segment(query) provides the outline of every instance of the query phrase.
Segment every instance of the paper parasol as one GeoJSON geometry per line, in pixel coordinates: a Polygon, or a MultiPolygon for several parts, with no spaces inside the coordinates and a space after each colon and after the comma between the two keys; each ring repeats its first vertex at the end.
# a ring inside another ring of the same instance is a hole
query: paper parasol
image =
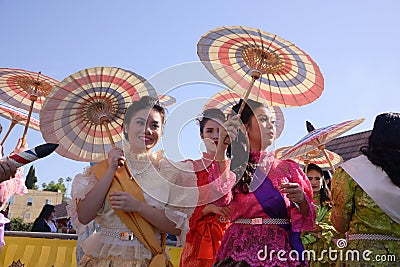
{"type": "Polygon", "coordinates": [[[20,69],[0,68],[0,99],[13,106],[28,111],[28,117],[22,137],[24,143],[25,140],[30,120],[31,114],[33,112],[39,113],[45,97],[49,94],[53,87],[59,81],[44,75],[39,72],[37,73],[20,69]]]}
{"type": "Polygon", "coordinates": [[[161,106],[165,108],[173,105],[176,103],[176,98],[173,97],[168,95],[158,94],[158,99],[161,106]]]}
{"type": "MultiPolygon", "coordinates": [[[[210,108],[218,108],[227,115],[231,113],[233,106],[239,103],[241,97],[237,93],[231,90],[227,89],[217,93],[210,98],[203,107],[203,111],[210,108]]],[[[283,131],[284,127],[284,116],[282,111],[279,107],[275,106],[268,106],[272,113],[275,119],[275,123],[276,133],[275,139],[279,138],[279,137],[283,131]]],[[[257,102],[266,102],[262,99],[258,99],[257,102]]]]}
{"type": "Polygon", "coordinates": [[[244,100],[262,98],[266,99],[271,106],[301,106],[311,103],[321,95],[324,87],[324,80],[319,68],[310,56],[293,44],[273,34],[257,29],[240,26],[219,27],[208,32],[202,36],[197,45],[197,52],[200,59],[211,74],[228,87],[238,93],[244,100]]]}
{"type": "Polygon", "coordinates": [[[20,167],[26,164],[28,164],[38,159],[43,158],[51,154],[58,146],[58,144],[48,143],[47,143],[35,147],[31,149],[21,152],[17,154],[13,154],[7,157],[6,158],[16,164],[17,167],[20,167]]]}
{"type": "MultiPolygon", "coordinates": [[[[331,125],[314,130],[302,138],[294,145],[289,149],[282,154],[282,159],[293,158],[304,154],[317,148],[321,150],[329,162],[329,158],[325,150],[325,144],[349,130],[356,126],[365,120],[364,118],[355,120],[350,120],[340,123],[331,125]]],[[[333,172],[335,170],[332,164],[329,164],[333,172]]]]}
{"type": "MultiPolygon", "coordinates": [[[[28,115],[29,115],[25,110],[14,107],[5,103],[0,103],[0,116],[1,116],[12,121],[7,132],[3,138],[0,144],[1,145],[5,144],[4,143],[11,131],[17,123],[19,123],[23,125],[26,125],[28,119],[28,115]]],[[[32,117],[30,117],[29,126],[31,128],[38,131],[40,130],[40,125],[38,120],[32,117]]]]}
{"type": "MultiPolygon", "coordinates": [[[[292,158],[290,158],[303,167],[307,168],[308,164],[313,163],[319,166],[321,169],[326,170],[330,168],[330,165],[329,160],[334,167],[335,168],[336,167],[343,162],[343,160],[341,156],[336,153],[333,152],[326,149],[325,150],[326,154],[328,155],[329,161],[328,160],[322,152],[318,149],[314,149],[302,155],[292,158]]],[[[280,159],[285,152],[286,151],[292,147],[283,147],[278,149],[275,152],[276,157],[280,159]]]]}
{"type": "Polygon", "coordinates": [[[43,138],[48,142],[61,144],[56,151],[59,155],[78,161],[97,162],[106,158],[109,150],[118,142],[122,141],[122,129],[123,117],[127,108],[133,101],[139,99],[143,96],[148,95],[157,99],[156,91],[144,78],[133,72],[113,67],[96,67],[82,70],[69,76],[56,86],[46,99],[40,114],[40,127],[43,138]]]}

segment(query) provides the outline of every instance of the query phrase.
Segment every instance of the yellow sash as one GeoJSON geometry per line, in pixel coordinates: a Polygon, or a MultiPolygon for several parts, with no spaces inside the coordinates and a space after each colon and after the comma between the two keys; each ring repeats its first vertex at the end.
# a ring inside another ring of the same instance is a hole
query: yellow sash
{"type": "MultiPolygon", "coordinates": [[[[133,212],[127,212],[119,210],[115,210],[116,213],[124,223],[132,232],[145,246],[152,253],[153,257],[148,267],[159,267],[164,266],[169,267],[173,267],[173,264],[169,261],[165,251],[166,241],[166,237],[165,233],[161,235],[161,245],[159,244],[154,232],[153,227],[148,221],[138,214],[133,212]]],[[[137,183],[135,179],[131,180],[125,167],[121,167],[114,173],[114,178],[107,195],[108,199],[111,192],[119,192],[121,191],[126,192],[133,196],[139,200],[145,202],[143,192],[139,185],[137,183]]],[[[108,168],[108,164],[107,160],[105,160],[91,167],[99,181],[108,168]]]]}

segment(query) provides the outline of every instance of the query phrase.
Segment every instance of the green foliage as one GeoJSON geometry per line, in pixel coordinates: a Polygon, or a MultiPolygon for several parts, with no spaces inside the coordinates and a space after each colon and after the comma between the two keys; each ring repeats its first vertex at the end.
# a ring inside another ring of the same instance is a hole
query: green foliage
{"type": "Polygon", "coordinates": [[[28,189],[33,189],[37,190],[38,188],[38,186],[36,184],[38,180],[35,174],[35,169],[33,165],[32,164],[29,170],[27,176],[26,174],[25,184],[28,189]]]}
{"type": "Polygon", "coordinates": [[[24,223],[22,218],[12,218],[11,217],[10,222],[11,231],[27,231],[27,232],[31,231],[33,224],[32,222],[28,223],[24,223]]]}
{"type": "Polygon", "coordinates": [[[56,183],[53,181],[52,181],[48,184],[44,183],[42,184],[43,190],[43,191],[47,191],[58,192],[58,190],[64,194],[65,193],[67,189],[64,183],[64,179],[63,178],[59,178],[57,183],[56,183]]]}

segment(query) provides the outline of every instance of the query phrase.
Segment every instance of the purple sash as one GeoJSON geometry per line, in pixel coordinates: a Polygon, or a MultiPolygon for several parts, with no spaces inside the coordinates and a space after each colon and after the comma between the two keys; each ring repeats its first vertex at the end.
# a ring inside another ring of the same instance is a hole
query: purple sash
{"type": "MultiPolygon", "coordinates": [[[[254,175],[252,183],[250,184],[250,188],[253,192],[264,211],[270,218],[289,218],[288,213],[285,202],[280,192],[274,188],[271,181],[265,173],[258,167],[254,175]]],[[[299,255],[302,262],[304,263],[303,253],[304,249],[300,236],[301,232],[294,232],[291,228],[291,224],[283,224],[279,226],[289,232],[289,241],[291,248],[297,251],[299,255]]]]}

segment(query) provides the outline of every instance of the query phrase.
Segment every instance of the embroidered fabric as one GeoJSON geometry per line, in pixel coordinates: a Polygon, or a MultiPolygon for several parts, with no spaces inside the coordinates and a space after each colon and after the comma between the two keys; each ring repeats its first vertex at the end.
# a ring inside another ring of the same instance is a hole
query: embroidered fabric
{"type": "MultiPolygon", "coordinates": [[[[176,224],[176,228],[181,229],[184,235],[188,229],[188,218],[194,210],[189,205],[196,206],[192,203],[197,203],[197,188],[189,185],[196,185],[196,180],[187,173],[182,172],[182,169],[190,169],[193,177],[193,167],[191,163],[187,164],[175,164],[156,155],[152,155],[152,159],[156,159],[147,170],[140,175],[135,176],[138,183],[142,188],[146,203],[164,212],[169,219],[176,224]],[[180,190],[186,185],[190,190],[180,190]]],[[[151,259],[151,252],[147,250],[139,240],[130,240],[126,241],[110,236],[102,234],[101,231],[87,238],[82,244],[83,251],[88,256],[106,258],[109,256],[119,256],[128,261],[148,259],[151,259]]],[[[91,169],[87,168],[83,174],[78,174],[73,181],[71,191],[72,199],[68,208],[73,224],[77,224],[76,202],[84,198],[97,182],[97,179],[91,169]]],[[[95,221],[103,227],[110,229],[126,229],[122,231],[129,231],[112,208],[108,200],[105,200],[103,206],[97,213],[95,221]]],[[[135,160],[140,160],[142,163],[146,158],[136,154],[129,153],[127,159],[131,166],[135,166],[135,160]]],[[[156,228],[156,237],[161,240],[156,228]]]]}
{"type": "MultiPolygon", "coordinates": [[[[289,253],[291,249],[289,243],[289,233],[277,225],[254,225],[232,224],[225,233],[222,243],[217,255],[217,261],[221,261],[229,257],[238,262],[245,261],[251,266],[300,266],[301,262],[292,260],[282,261],[277,258],[275,254],[269,261],[269,254],[266,261],[258,260],[257,253],[266,246],[268,251],[274,250],[276,251],[283,250],[289,253]]],[[[315,211],[311,203],[312,195],[312,189],[309,181],[295,162],[287,160],[283,161],[275,159],[271,162],[259,167],[266,172],[265,167],[270,166],[268,176],[274,187],[279,190],[279,186],[283,183],[291,182],[298,183],[303,190],[309,208],[307,216],[302,216],[297,209],[292,206],[290,200],[284,195],[282,195],[286,205],[292,225],[293,231],[301,231],[313,229],[315,218],[315,211]]],[[[230,205],[231,211],[231,221],[235,221],[239,218],[270,218],[263,210],[253,192],[246,194],[241,193],[237,187],[234,192],[234,198],[230,205]]],[[[262,153],[258,153],[260,156],[262,158],[262,153]]]]}
{"type": "Polygon", "coordinates": [[[24,176],[23,167],[19,167],[21,168],[18,168],[14,178],[4,181],[0,184],[0,204],[2,210],[6,204],[8,201],[14,194],[23,195],[28,193],[28,190],[25,185],[25,181],[24,176]]]}

